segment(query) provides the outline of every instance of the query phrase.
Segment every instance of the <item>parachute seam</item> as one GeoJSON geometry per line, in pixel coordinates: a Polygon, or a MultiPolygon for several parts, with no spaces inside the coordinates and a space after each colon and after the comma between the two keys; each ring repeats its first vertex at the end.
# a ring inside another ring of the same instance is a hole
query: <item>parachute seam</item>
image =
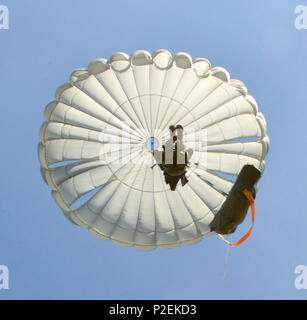
{"type": "MultiPolygon", "coordinates": [[[[186,70],[178,67],[178,68],[182,70],[182,73],[179,80],[178,81],[175,87],[172,95],[170,100],[167,105],[166,107],[165,105],[164,115],[161,117],[159,118],[161,119],[157,125],[158,127],[162,126],[163,120],[165,117],[170,105],[170,101],[174,99],[173,98],[175,95],[182,80],[184,76],[186,70]]],[[[175,70],[174,68],[173,70],[175,70]]]]}
{"type": "MultiPolygon", "coordinates": [[[[212,80],[213,78],[215,82],[216,81],[217,86],[212,89],[203,99],[190,109],[189,110],[186,106],[187,111],[188,109],[188,113],[185,114],[178,120],[178,123],[183,121],[181,120],[184,119],[188,114],[189,113],[191,113],[195,119],[194,113],[193,115],[192,111],[205,101],[213,92],[223,84],[223,82],[221,83],[218,82],[217,79],[216,79],[212,77],[212,80]]],[[[208,79],[210,78],[206,78],[204,79],[208,79]]],[[[221,79],[220,81],[222,81],[221,79]]],[[[204,115],[206,115],[205,113],[204,115]]],[[[196,118],[198,118],[197,116],[196,118]]],[[[187,125],[189,125],[188,123],[187,125]]]]}
{"type": "MultiPolygon", "coordinates": [[[[138,87],[137,80],[136,82],[135,68],[138,66],[131,67],[132,71],[134,82],[136,89],[136,90],[138,94],[138,100],[140,104],[144,118],[147,130],[148,133],[150,130],[145,114],[143,105],[140,98],[141,97],[139,88],[138,87]]],[[[149,74],[149,65],[146,65],[147,68],[148,66],[148,76],[149,74]]],[[[143,65],[142,67],[144,67],[143,65]]]]}
{"type": "MultiPolygon", "coordinates": [[[[52,123],[56,123],[73,126],[74,127],[83,129],[95,132],[101,133],[101,130],[98,130],[84,126],[82,126],[79,122],[79,125],[76,124],[66,119],[61,121],[65,121],[63,122],[52,120],[51,120],[47,122],[48,124],[52,123]]],[[[62,102],[59,102],[62,104],[67,107],[77,111],[87,116],[92,118],[96,121],[98,121],[102,122],[104,126],[108,125],[113,128],[118,129],[120,128],[116,127],[109,123],[107,123],[103,120],[96,118],[89,114],[83,111],[72,106],[66,104],[62,102]]],[[[137,140],[136,138],[140,138],[142,136],[136,136],[135,135],[135,140],[137,140]]],[[[111,133],[107,133],[108,135],[115,136],[115,135],[111,133]]],[[[65,111],[65,116],[66,118],[66,113],[71,110],[67,109],[69,110],[65,111]]],[[[127,134],[127,136],[130,132],[124,130],[127,134]]],[[[133,136],[134,138],[134,135],[132,135],[133,136]]]]}
{"type": "Polygon", "coordinates": [[[234,183],[235,182],[224,177],[219,175],[210,169],[206,168],[206,169],[201,168],[199,169],[205,172],[209,175],[212,175],[217,178],[223,180],[223,182],[230,183],[232,186],[234,183]]]}
{"type": "Polygon", "coordinates": [[[241,126],[241,124],[236,116],[233,117],[236,122],[237,122],[241,135],[241,136],[245,136],[241,126]]]}
{"type": "MultiPolygon", "coordinates": [[[[115,114],[116,110],[118,110],[118,106],[114,111],[109,110],[105,105],[101,105],[100,102],[99,102],[85,91],[83,89],[84,85],[84,83],[82,88],[80,88],[74,85],[78,90],[82,92],[88,96],[95,102],[100,106],[105,108],[110,114],[119,120],[119,121],[124,122],[124,121],[117,116],[115,114]]],[[[95,75],[94,77],[101,87],[106,91],[109,96],[115,103],[115,105],[119,106],[119,104],[115,98],[113,96],[102,84],[99,79],[95,75]]],[[[125,114],[127,115],[128,119],[132,120],[132,124],[133,122],[136,127],[138,127],[138,126],[125,111],[126,110],[122,109],[125,114]]],[[[118,83],[122,89],[125,95],[127,95],[122,87],[121,82],[119,81],[117,75],[115,78],[117,79],[118,83]]],[[[89,78],[89,75],[85,80],[82,81],[86,82],[89,78]]],[[[116,74],[112,68],[112,71],[115,76],[116,74]]]]}
{"type": "MultiPolygon", "coordinates": [[[[181,242],[180,237],[177,230],[177,226],[175,221],[173,212],[171,207],[170,204],[167,193],[168,190],[164,190],[164,194],[169,207],[170,215],[171,215],[174,226],[174,231],[175,231],[178,242],[181,242]]],[[[162,179],[162,174],[160,171],[160,176],[162,179]]]]}
{"type": "MultiPolygon", "coordinates": [[[[193,222],[197,231],[197,234],[202,235],[202,234],[193,217],[185,202],[184,201],[182,196],[180,192],[178,190],[177,193],[179,196],[182,202],[184,207],[185,207],[187,211],[190,216],[191,220],[192,218],[192,224],[193,222]]],[[[183,241],[185,241],[184,239],[183,241]]]]}
{"type": "MultiPolygon", "coordinates": [[[[134,246],[136,244],[136,240],[137,232],[141,232],[138,229],[140,218],[140,211],[143,194],[143,191],[140,191],[141,193],[138,209],[137,217],[137,221],[135,227],[133,237],[133,242],[134,246]]],[[[156,224],[155,210],[154,212],[155,228],[155,230],[150,232],[151,234],[153,231],[155,236],[156,224]]],[[[143,189],[145,181],[145,178],[144,179],[142,185],[142,189],[143,189]]],[[[144,176],[145,177],[146,177],[146,172],[144,176]]]]}
{"type": "MultiPolygon", "coordinates": [[[[63,118],[63,123],[65,124],[67,120],[67,114],[70,109],[70,106],[67,105],[67,108],[64,113],[63,118]]],[[[65,103],[64,105],[66,105],[65,103]]]]}
{"type": "MultiPolygon", "coordinates": [[[[159,97],[158,109],[156,115],[155,124],[155,128],[157,128],[158,115],[159,115],[161,103],[162,94],[160,96],[158,95],[160,98],[159,97]]],[[[161,91],[160,92],[162,93],[164,89],[165,88],[166,78],[166,70],[163,70],[163,82],[161,87],[161,91]]]]}
{"type": "Polygon", "coordinates": [[[136,141],[132,143],[124,142],[125,143],[115,142],[111,142],[111,143],[98,140],[94,140],[93,138],[88,138],[74,137],[66,136],[68,137],[62,136],[60,137],[47,139],[46,142],[64,140],[80,141],[84,142],[95,143],[103,145],[103,144],[114,145],[114,144],[119,145],[140,145],[141,143],[136,141]]]}
{"type": "MultiPolygon", "coordinates": [[[[112,237],[116,229],[119,225],[120,218],[121,218],[123,214],[123,210],[122,210],[115,223],[115,225],[113,229],[110,234],[110,238],[112,239],[112,237]]],[[[132,189],[130,188],[128,192],[127,196],[123,205],[122,208],[124,208],[127,202],[130,195],[132,189]]],[[[133,183],[131,184],[134,184],[137,178],[140,173],[140,171],[139,170],[133,179],[133,183]]],[[[142,184],[144,184],[145,179],[144,179],[142,184]]],[[[130,174],[132,171],[131,169],[130,174]]],[[[143,162],[142,165],[143,167],[143,162]]],[[[140,202],[139,205],[140,207],[140,202]]],[[[138,223],[138,220],[137,221],[138,223]]]]}
{"type": "MultiPolygon", "coordinates": [[[[228,103],[232,103],[237,107],[233,100],[242,97],[243,99],[245,98],[241,96],[243,95],[233,97],[226,89],[225,86],[222,86],[227,82],[223,82],[220,84],[204,98],[204,99],[191,109],[190,113],[193,114],[192,112],[196,107],[202,103],[218,88],[220,88],[224,90],[229,98],[230,99],[223,102],[207,113],[205,113],[200,117],[209,116],[212,122],[211,124],[202,128],[202,129],[211,127],[212,126],[218,124],[218,122],[223,121],[227,119],[234,117],[230,115],[229,116],[217,122],[212,117],[211,113],[222,107],[226,106],[228,103]]],[[[192,124],[191,123],[191,122],[187,124],[188,125],[192,124]]],[[[243,114],[247,113],[248,112],[244,112],[243,114]]],[[[185,117],[187,115],[186,113],[185,117]]]]}
{"type": "MultiPolygon", "coordinates": [[[[109,165],[110,165],[114,162],[109,162],[111,163],[104,163],[100,165],[98,165],[94,167],[87,168],[86,170],[83,170],[76,174],[72,176],[70,176],[59,184],[59,186],[67,180],[72,178],[73,177],[78,176],[87,172],[90,171],[97,169],[98,167],[102,167],[104,166],[108,167],[108,168],[112,174],[114,174],[118,171],[115,172],[111,169],[109,165]]],[[[131,186],[125,183],[119,179],[118,180],[120,181],[126,185],[126,186],[130,187],[131,186]]],[[[122,159],[123,158],[119,158],[114,160],[115,161],[122,159]]],[[[85,162],[92,162],[91,160],[87,161],[86,159],[85,162]]],[[[122,169],[124,165],[118,169],[118,170],[122,169]]],[[[135,154],[137,151],[138,150],[135,150],[135,154]]],[[[98,185],[97,187],[101,186],[102,185],[98,185]]],[[[81,164],[83,163],[79,163],[77,165],[81,164]]],[[[137,155],[139,155],[138,153],[137,155]]],[[[96,159],[95,161],[97,161],[96,159]]],[[[137,188],[136,190],[138,190],[137,188]]]]}
{"type": "MultiPolygon", "coordinates": [[[[91,225],[90,225],[84,221],[78,216],[76,217],[82,221],[82,223],[83,223],[88,225],[88,229],[92,229],[99,234],[109,238],[111,240],[110,236],[106,234],[103,233],[96,228],[95,229],[94,224],[99,218],[111,224],[116,224],[116,222],[109,221],[106,217],[101,215],[102,210],[103,210],[110,200],[112,196],[107,200],[107,201],[105,205],[101,208],[100,213],[97,213],[89,207],[89,201],[88,201],[83,205],[86,205],[90,212],[91,212],[95,215],[95,219],[91,223],[91,225]]],[[[174,228],[161,232],[162,231],[157,232],[155,228],[154,234],[155,233],[162,233],[166,233],[183,229],[189,226],[194,223],[199,221],[205,218],[212,211],[207,205],[208,211],[208,212],[201,217],[201,218],[193,220],[192,222],[180,228],[174,228]]],[[[137,229],[129,229],[124,227],[120,225],[116,225],[120,228],[127,231],[133,231],[137,229]]],[[[144,234],[148,234],[153,233],[153,231],[147,232],[139,230],[136,230],[139,232],[144,234]]],[[[195,195],[205,204],[194,190],[191,188],[195,195]]],[[[66,205],[68,206],[65,200],[62,197],[60,192],[59,194],[66,205]]],[[[78,213],[78,209],[71,211],[76,213],[77,214],[78,213]]],[[[163,245],[167,245],[171,243],[166,243],[164,244],[159,244],[159,246],[163,245]]],[[[130,242],[123,241],[124,243],[131,244],[130,242]]],[[[116,190],[119,188],[120,182],[119,184],[116,188],[116,190]]],[[[175,244],[179,242],[171,242],[175,244]]],[[[179,241],[180,243],[180,240],[178,236],[177,236],[179,241]]],[[[142,246],[145,244],[138,244],[142,246]]],[[[157,247],[156,240],[155,242],[155,243],[157,247]]],[[[149,245],[147,246],[151,246],[153,245],[149,245]]],[[[113,193],[116,192],[115,190],[113,193]]],[[[200,234],[203,235],[203,233],[200,234]]],[[[175,222],[174,225],[175,227],[175,222]]]]}
{"type": "MultiPolygon", "coordinates": [[[[194,220],[188,224],[182,227],[174,228],[169,229],[165,231],[144,231],[133,229],[129,229],[120,225],[116,226],[126,231],[136,231],[145,234],[159,233],[163,234],[168,233],[172,231],[181,230],[186,228],[203,219],[207,217],[207,215],[211,212],[210,208],[209,210],[205,215],[198,219],[194,220]]],[[[116,225],[116,222],[109,221],[106,217],[100,215],[96,218],[102,219],[102,220],[107,222],[107,223],[116,225]]],[[[111,237],[105,234],[104,234],[96,228],[91,226],[90,228],[95,230],[96,232],[101,234],[107,237],[111,237]]],[[[125,242],[130,244],[133,243],[136,245],[147,245],[140,243],[140,244],[134,243],[136,242],[125,242]]],[[[98,215],[93,211],[93,210],[88,207],[91,212],[96,216],[98,215]]],[[[177,243],[181,241],[178,237],[178,241],[172,243],[177,243]]],[[[155,242],[156,247],[157,246],[161,245],[155,242]]],[[[88,224],[83,221],[78,217],[84,224],[88,224]]],[[[118,241],[123,241],[124,243],[123,239],[118,241]]],[[[151,246],[155,244],[153,244],[149,245],[151,246]]],[[[203,233],[199,234],[202,235],[203,233]]],[[[164,245],[168,243],[163,244],[164,245]]],[[[187,240],[182,240],[185,241],[187,240]]]]}
{"type": "MultiPolygon", "coordinates": [[[[136,116],[142,127],[144,127],[144,125],[137,113],[133,105],[133,104],[130,103],[130,101],[128,93],[127,94],[126,90],[122,84],[122,82],[119,78],[120,73],[118,73],[113,70],[114,73],[117,79],[119,84],[120,84],[121,88],[125,95],[127,99],[128,102],[129,100],[129,104],[131,108],[134,112],[136,116]]],[[[132,72],[133,77],[134,79],[133,70],[132,72]]],[[[136,90],[138,93],[137,89],[137,87],[136,90]]],[[[123,104],[119,105],[122,106],[122,105],[123,104]]],[[[117,107],[116,111],[118,109],[117,107]]],[[[130,116],[129,118],[131,119],[130,116]]],[[[136,85],[134,86],[136,87],[136,85]]],[[[130,67],[129,68],[130,70],[130,67]]],[[[127,70],[128,72],[128,69],[127,70]]]]}
{"type": "MultiPolygon", "coordinates": [[[[240,117],[246,115],[252,115],[254,114],[249,112],[245,112],[238,114],[229,116],[219,120],[213,120],[211,113],[211,112],[215,111],[220,108],[225,106],[225,104],[221,105],[218,108],[214,109],[208,113],[200,117],[206,116],[210,117],[212,119],[212,123],[203,127],[201,127],[201,130],[207,129],[213,126],[219,124],[217,123],[225,121],[234,117],[240,117]]],[[[188,125],[192,124],[191,123],[191,122],[187,124],[188,125]]],[[[230,101],[226,102],[229,103],[230,101]]],[[[256,117],[255,118],[256,120],[256,117]]]]}
{"type": "MultiPolygon", "coordinates": [[[[223,153],[223,154],[232,155],[237,155],[242,156],[253,159],[259,161],[261,160],[258,157],[250,155],[251,154],[246,154],[242,153],[244,152],[244,143],[242,143],[242,145],[243,151],[238,151],[238,153],[236,153],[229,151],[225,150],[217,151],[208,151],[207,149],[207,153],[213,154],[217,154],[219,155],[223,153]]],[[[261,159],[261,156],[260,157],[261,159]]]]}
{"type": "MultiPolygon", "coordinates": [[[[212,188],[221,194],[221,195],[226,196],[229,194],[226,192],[225,192],[219,188],[214,183],[209,181],[208,179],[204,178],[203,177],[201,174],[194,174],[197,176],[203,181],[206,183],[212,188]]],[[[229,192],[231,188],[227,191],[229,192]]],[[[209,173],[210,172],[206,171],[207,172],[209,173]]],[[[232,185],[234,184],[232,183],[231,183],[232,185]]],[[[228,182],[230,182],[229,180],[228,182]]]]}
{"type": "MultiPolygon", "coordinates": [[[[199,197],[206,205],[213,214],[216,210],[216,208],[218,208],[225,199],[225,196],[223,195],[219,192],[213,188],[209,184],[204,181],[199,177],[196,175],[195,174],[196,179],[200,180],[202,184],[205,184],[215,192],[222,196],[222,200],[218,205],[214,207],[210,207],[207,203],[206,201],[202,200],[202,199],[198,194],[193,188],[192,184],[190,184],[190,186],[199,197]]],[[[207,214],[209,214],[208,212],[207,214]]]]}
{"type": "MultiPolygon", "coordinates": [[[[168,126],[173,123],[171,123],[173,117],[177,114],[179,109],[183,107],[185,109],[189,112],[188,108],[184,105],[184,99],[183,102],[178,101],[180,100],[174,99],[174,98],[184,78],[184,73],[185,75],[186,70],[185,70],[178,84],[174,93],[169,102],[165,111],[164,115],[161,120],[160,123],[159,127],[163,128],[161,129],[163,130],[167,130],[168,126]],[[174,102],[178,103],[177,109],[176,107],[171,108],[172,106],[172,102],[174,102]],[[171,109],[176,109],[170,117],[169,114],[171,111],[171,109]]],[[[197,120],[194,117],[195,121],[197,120]]]]}
{"type": "MultiPolygon", "coordinates": [[[[129,132],[125,130],[123,131],[126,132],[128,133],[126,134],[132,134],[130,135],[134,136],[140,140],[138,141],[144,141],[144,135],[141,135],[138,130],[140,128],[132,128],[128,123],[127,125],[131,131],[129,132]]],[[[109,122],[113,115],[112,113],[111,115],[108,119],[108,122],[104,124],[105,127],[110,126],[109,122]]],[[[120,105],[114,112],[114,113],[118,111],[116,110],[122,110],[124,109],[122,105],[120,105]]],[[[131,106],[130,102],[129,100],[129,105],[131,106]]],[[[123,123],[125,124],[126,123],[122,121],[122,123],[123,123]]],[[[132,122],[134,123],[133,120],[132,122]]]]}
{"type": "MultiPolygon", "coordinates": [[[[165,231],[148,231],[137,230],[137,232],[144,234],[160,233],[163,234],[168,233],[172,231],[180,230],[184,229],[197,222],[207,217],[207,215],[211,212],[213,211],[209,210],[209,212],[202,217],[196,220],[194,220],[190,223],[182,227],[175,228],[169,229],[165,231]]],[[[92,229],[96,232],[106,237],[110,238],[109,240],[112,240],[108,235],[103,233],[96,228],[95,226],[91,226],[87,223],[82,220],[79,216],[77,216],[82,222],[83,223],[88,225],[88,229],[92,229]]],[[[109,221],[106,217],[99,215],[98,215],[97,219],[100,219],[110,224],[114,224],[115,225],[116,223],[109,221]]],[[[123,241],[124,240],[117,240],[128,244],[146,246],[146,244],[123,241]]],[[[116,226],[126,231],[135,231],[135,229],[129,229],[120,225],[116,226]]],[[[149,245],[147,246],[155,246],[166,245],[169,243],[157,244],[156,242],[149,245]]],[[[87,206],[91,213],[95,215],[95,219],[97,215],[92,209],[91,209],[87,206]]],[[[170,242],[174,244],[177,243],[181,243],[179,239],[175,242],[170,242]]],[[[76,210],[72,211],[70,212],[75,212],[76,210]]],[[[201,233],[202,236],[205,233],[201,233]]],[[[91,224],[93,223],[92,221],[91,224]]],[[[187,240],[182,240],[185,241],[187,240]]]]}
{"type": "MultiPolygon", "coordinates": [[[[156,247],[157,244],[157,220],[156,213],[157,211],[155,199],[155,192],[153,192],[152,195],[153,199],[154,215],[155,226],[154,231],[154,241],[156,247]]],[[[154,188],[155,184],[155,179],[157,179],[157,175],[154,174],[154,170],[152,173],[153,177],[153,189],[156,189],[154,188]]],[[[158,176],[159,177],[160,177],[159,173],[158,176]]]]}
{"type": "Polygon", "coordinates": [[[204,216],[198,219],[195,219],[196,223],[197,222],[205,218],[209,214],[211,214],[209,213],[213,211],[212,210],[207,204],[207,202],[203,201],[201,197],[199,195],[194,189],[191,185],[188,185],[191,191],[192,192],[193,192],[196,197],[201,201],[208,210],[208,212],[204,214],[204,216]]]}
{"type": "MultiPolygon", "coordinates": [[[[115,116],[115,112],[119,109],[119,107],[115,109],[114,113],[110,112],[107,108],[106,110],[105,108],[106,112],[110,115],[106,123],[105,120],[102,120],[99,114],[94,116],[90,113],[88,111],[90,111],[91,110],[86,110],[87,112],[84,111],[85,110],[80,110],[77,106],[78,105],[73,105],[73,100],[77,94],[82,93],[87,95],[92,101],[98,105],[98,106],[103,107],[103,106],[92,97],[78,87],[77,86],[73,86],[77,91],[73,96],[71,99],[71,103],[67,106],[69,106],[94,118],[94,119],[98,119],[103,122],[105,123],[105,127],[108,125],[114,127],[114,126],[109,123],[110,119],[114,116],[118,119],[119,118],[115,116]]],[[[132,123],[134,123],[136,127],[138,127],[133,120],[132,123]]],[[[122,122],[123,122],[120,118],[119,120],[122,122]]],[[[58,102],[62,102],[62,103],[64,102],[60,101],[58,102]]],[[[64,103],[64,104],[68,105],[65,103],[64,103]]],[[[122,110],[124,109],[122,108],[121,108],[122,110]]],[[[123,130],[123,128],[120,129],[123,130]]],[[[136,130],[134,129],[133,129],[134,131],[136,130]]],[[[129,133],[131,132],[126,132],[129,133]]]]}
{"type": "MultiPolygon", "coordinates": [[[[153,135],[152,120],[152,105],[151,96],[149,95],[149,108],[150,124],[150,135],[153,136],[154,134],[153,135]]],[[[152,69],[152,65],[154,65],[153,59],[152,58],[152,63],[149,67],[148,77],[149,79],[148,78],[149,88],[149,94],[151,93],[151,79],[152,69]]]]}
{"type": "Polygon", "coordinates": [[[46,141],[58,140],[62,139],[75,140],[83,140],[91,142],[100,142],[102,141],[90,137],[90,132],[98,132],[96,131],[92,131],[87,129],[81,128],[79,129],[87,130],[86,135],[87,133],[87,138],[79,136],[80,137],[73,137],[71,131],[73,127],[78,128],[77,126],[74,126],[69,124],[57,122],[49,122],[49,124],[54,123],[58,123],[62,125],[60,130],[60,134],[58,137],[54,138],[55,137],[47,139],[46,141]],[[66,134],[64,133],[64,129],[68,130],[68,134],[66,134]]]}
{"type": "MultiPolygon", "coordinates": [[[[185,103],[187,99],[192,92],[199,84],[201,80],[202,79],[198,76],[197,76],[198,78],[196,84],[191,88],[189,92],[185,97],[183,101],[181,102],[178,101],[178,102],[181,108],[182,105],[186,110],[187,108],[188,113],[186,115],[189,113],[190,113],[188,108],[185,105],[185,103]]],[[[165,126],[162,128],[165,129],[170,123],[170,119],[172,119],[176,114],[177,113],[176,110],[175,111],[169,119],[165,126]]],[[[177,88],[176,90],[175,94],[177,92],[177,88]]],[[[182,80],[181,78],[180,83],[182,80]]],[[[172,100],[176,101],[175,99],[172,100]]],[[[193,114],[192,116],[194,117],[193,114]]]]}
{"type": "MultiPolygon", "coordinates": [[[[173,102],[177,103],[179,107],[182,107],[187,110],[187,114],[189,114],[189,109],[183,104],[179,101],[171,97],[163,95],[153,94],[143,94],[145,95],[135,96],[127,100],[119,106],[122,107],[122,105],[130,101],[131,100],[142,97],[148,96],[149,98],[154,96],[159,97],[160,97],[157,114],[159,113],[161,102],[161,98],[164,98],[169,100],[168,105],[169,106],[171,102],[173,102]]],[[[197,120],[191,112],[191,116],[193,117],[195,122],[197,122],[197,120]]],[[[158,129],[162,132],[167,129],[165,127],[161,129],[158,129]]],[[[157,116],[155,127],[158,127],[157,126],[158,117],[157,116]]],[[[150,98],[149,100],[151,100],[150,98]]]]}
{"type": "MultiPolygon", "coordinates": [[[[58,186],[59,186],[66,181],[72,178],[80,175],[84,173],[89,172],[98,168],[105,166],[108,166],[105,164],[96,165],[93,167],[87,168],[79,172],[74,175],[70,175],[67,171],[68,167],[69,169],[70,164],[68,165],[66,165],[58,168],[64,168],[65,172],[67,176],[67,178],[62,181],[58,182],[60,183],[54,183],[58,186]]],[[[94,162],[92,161],[88,161],[84,160],[83,162],[94,162]]],[[[77,165],[81,164],[83,163],[79,163],[77,165]]],[[[100,185],[96,187],[97,189],[100,185]]]]}
{"type": "MultiPolygon", "coordinates": [[[[87,201],[87,207],[96,215],[96,219],[92,222],[92,224],[96,224],[94,223],[96,222],[98,217],[100,217],[102,212],[106,206],[109,202],[111,198],[112,197],[110,197],[102,208],[101,208],[99,213],[96,213],[94,212],[96,211],[91,210],[89,206],[89,201],[87,201]]],[[[117,173],[123,167],[121,167],[114,172],[113,171],[110,167],[109,168],[112,173],[111,177],[117,173]]],[[[116,180],[120,182],[119,183],[115,190],[112,192],[114,193],[116,192],[122,182],[122,181],[118,179],[116,180]]],[[[132,172],[130,171],[129,171],[125,174],[125,178],[132,172]]],[[[104,184],[104,185],[108,184],[110,179],[104,184]]]]}
{"type": "MultiPolygon", "coordinates": [[[[98,118],[80,109],[79,109],[75,106],[65,104],[64,102],[59,102],[66,106],[75,110],[89,117],[94,119],[94,121],[100,121],[105,126],[103,127],[109,126],[112,128],[114,128],[116,130],[120,130],[119,128],[100,118],[100,117],[98,118]]],[[[78,126],[74,124],[70,124],[69,121],[67,124],[91,130],[96,131],[101,133],[101,131],[90,129],[88,127],[78,126]]],[[[131,134],[132,133],[125,130],[124,130],[127,134],[131,134]]],[[[134,128],[132,132],[135,134],[135,131],[134,128]]],[[[142,138],[141,136],[137,136],[135,137],[142,138]]],[[[111,119],[109,118],[106,120],[108,121],[111,119]]],[[[114,114],[111,114],[111,118],[113,115],[114,114]]],[[[118,110],[118,109],[119,108],[115,109],[118,110]]],[[[129,128],[133,129],[130,127],[129,127],[129,128]]]]}
{"type": "Polygon", "coordinates": [[[50,172],[49,176],[51,179],[51,181],[53,185],[52,187],[51,185],[52,189],[54,185],[54,187],[55,187],[57,191],[58,187],[58,184],[56,182],[52,173],[54,171],[50,172]]]}
{"type": "MultiPolygon", "coordinates": [[[[63,140],[62,151],[62,161],[70,160],[70,158],[66,157],[65,153],[64,155],[66,148],[66,146],[68,142],[68,139],[61,139],[63,140]]],[[[81,155],[82,153],[82,148],[81,150],[81,155]]]]}
{"type": "Polygon", "coordinates": [[[42,135],[43,139],[42,144],[45,145],[46,141],[47,141],[45,136],[46,134],[47,127],[49,123],[48,121],[44,122],[46,125],[44,126],[42,135]]]}
{"type": "Polygon", "coordinates": [[[251,135],[247,136],[228,139],[224,141],[214,141],[208,142],[208,145],[213,146],[217,146],[225,144],[229,144],[244,143],[261,143],[262,139],[258,139],[260,138],[256,136],[252,136],[251,135]],[[237,140],[239,139],[246,139],[244,140],[237,140]],[[249,139],[254,139],[252,140],[247,140],[249,139]]]}
{"type": "MultiPolygon", "coordinates": [[[[106,217],[101,215],[102,210],[103,210],[110,200],[112,196],[107,200],[107,201],[103,208],[101,209],[99,214],[97,213],[89,207],[89,200],[85,203],[89,210],[96,216],[93,222],[91,222],[91,226],[89,225],[88,229],[92,229],[98,233],[110,238],[110,236],[102,233],[96,228],[93,226],[94,224],[99,218],[111,224],[116,224],[116,222],[109,221],[106,217]]],[[[180,228],[176,228],[176,227],[163,232],[159,231],[159,232],[155,231],[155,235],[157,233],[167,233],[172,231],[176,231],[177,237],[180,243],[180,238],[178,237],[177,230],[180,230],[185,228],[189,226],[195,222],[197,222],[205,218],[212,210],[208,207],[209,211],[202,217],[196,220],[194,220],[190,223],[185,226],[180,228]]],[[[119,225],[117,226],[127,231],[132,231],[135,229],[129,229],[119,225]]],[[[139,232],[145,234],[149,234],[153,232],[154,231],[146,232],[140,230],[136,230],[139,232]]],[[[118,188],[120,184],[119,182],[119,184],[116,188],[116,190],[112,193],[115,193],[118,188]]],[[[85,224],[88,224],[81,220],[83,219],[80,220],[85,224]]],[[[124,243],[131,244],[130,242],[126,242],[124,243]]],[[[157,244],[158,246],[163,245],[161,244],[157,244]]],[[[174,221],[174,226],[176,226],[175,222],[174,221]]],[[[73,210],[76,212],[77,214],[77,210],[73,210]]],[[[196,192],[193,189],[194,193],[196,192]]],[[[196,195],[199,197],[197,193],[196,195]]],[[[176,243],[178,242],[174,242],[174,244],[176,243]]]]}
{"type": "MultiPolygon", "coordinates": [[[[72,179],[71,179],[74,190],[76,194],[76,199],[75,201],[79,199],[81,196],[81,195],[78,191],[75,183],[76,181],[75,182],[75,177],[74,175],[72,179]]],[[[74,201],[73,202],[69,204],[69,208],[71,206],[74,201]]],[[[67,181],[69,181],[68,179],[67,181]]],[[[61,185],[63,185],[62,183],[61,185]]]]}

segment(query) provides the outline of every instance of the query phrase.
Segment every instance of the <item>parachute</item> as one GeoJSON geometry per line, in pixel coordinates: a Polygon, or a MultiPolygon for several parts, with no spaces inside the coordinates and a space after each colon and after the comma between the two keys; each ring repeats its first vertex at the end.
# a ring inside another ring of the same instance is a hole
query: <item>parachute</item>
{"type": "Polygon", "coordinates": [[[173,55],[165,49],[151,53],[139,49],[130,55],[121,52],[113,54],[109,59],[97,59],[90,63],[87,69],[80,69],[73,72],[69,82],[59,87],[55,96],[55,100],[47,105],[44,113],[45,121],[41,126],[38,150],[42,177],[52,189],[52,196],[67,218],[72,222],[87,229],[95,236],[123,246],[133,246],[141,250],[151,250],[157,248],[172,248],[182,244],[190,245],[198,242],[205,236],[212,235],[218,226],[227,233],[234,231],[236,225],[241,223],[249,204],[242,204],[243,214],[236,219],[231,230],[223,225],[224,221],[215,217],[224,216],[226,200],[234,186],[238,175],[246,165],[255,168],[259,174],[248,187],[255,193],[255,185],[263,171],[269,146],[265,118],[259,111],[255,99],[247,93],[247,89],[241,81],[232,79],[224,68],[216,67],[212,68],[209,61],[203,58],[192,59],[189,54],[180,52],[173,55]],[[172,161],[181,155],[183,162],[178,170],[172,161]],[[173,132],[180,129],[175,138],[173,132]]]}

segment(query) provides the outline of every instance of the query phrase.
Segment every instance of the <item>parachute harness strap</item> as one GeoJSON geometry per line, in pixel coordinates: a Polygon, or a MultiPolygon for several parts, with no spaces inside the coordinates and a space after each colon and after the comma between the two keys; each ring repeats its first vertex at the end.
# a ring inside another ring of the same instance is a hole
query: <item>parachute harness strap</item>
{"type": "Polygon", "coordinates": [[[249,201],[251,206],[251,210],[252,224],[249,230],[240,240],[233,244],[231,243],[227,240],[220,234],[218,234],[220,238],[231,246],[235,247],[241,245],[250,235],[252,231],[254,225],[255,215],[255,209],[254,198],[252,194],[249,190],[245,189],[244,188],[243,193],[245,196],[249,201]]]}

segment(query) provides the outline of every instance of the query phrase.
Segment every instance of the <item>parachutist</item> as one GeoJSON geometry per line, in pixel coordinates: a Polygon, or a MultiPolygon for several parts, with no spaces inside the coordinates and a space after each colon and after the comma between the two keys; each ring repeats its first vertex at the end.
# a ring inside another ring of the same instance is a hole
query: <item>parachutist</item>
{"type": "Polygon", "coordinates": [[[182,187],[189,182],[186,176],[187,169],[186,169],[189,165],[189,160],[193,153],[193,149],[187,149],[183,143],[183,127],[180,125],[175,126],[171,125],[169,128],[170,137],[168,141],[162,147],[163,151],[154,150],[154,156],[161,170],[163,171],[166,184],[169,184],[172,191],[176,190],[177,183],[181,180],[182,187]]]}

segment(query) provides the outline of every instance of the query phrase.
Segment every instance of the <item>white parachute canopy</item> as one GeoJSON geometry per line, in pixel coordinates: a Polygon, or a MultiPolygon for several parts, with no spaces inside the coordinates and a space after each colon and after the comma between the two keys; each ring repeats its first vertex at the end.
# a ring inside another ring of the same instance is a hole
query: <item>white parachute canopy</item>
{"type": "Polygon", "coordinates": [[[102,239],[110,239],[117,244],[150,251],[156,247],[169,248],[182,244],[192,244],[211,234],[209,225],[223,203],[242,167],[246,164],[252,164],[262,172],[264,168],[264,158],[268,150],[269,144],[264,116],[258,112],[257,104],[242,82],[232,79],[224,68],[211,68],[208,60],[200,58],[194,60],[186,53],[171,54],[165,50],[159,50],[151,54],[140,49],[129,56],[124,53],[116,53],[108,59],[98,59],[89,64],[88,70],[77,70],[72,73],[70,82],[63,85],[56,91],[56,100],[46,106],[45,119],[40,131],[40,143],[38,149],[42,175],[44,179],[52,189],[53,198],[69,219],[76,224],[86,228],[95,236],[102,239]],[[194,151],[187,174],[189,182],[183,186],[179,184],[174,192],[165,182],[163,173],[155,162],[152,151],[159,150],[169,138],[169,125],[181,124],[184,129],[184,144],[194,151]]]}

